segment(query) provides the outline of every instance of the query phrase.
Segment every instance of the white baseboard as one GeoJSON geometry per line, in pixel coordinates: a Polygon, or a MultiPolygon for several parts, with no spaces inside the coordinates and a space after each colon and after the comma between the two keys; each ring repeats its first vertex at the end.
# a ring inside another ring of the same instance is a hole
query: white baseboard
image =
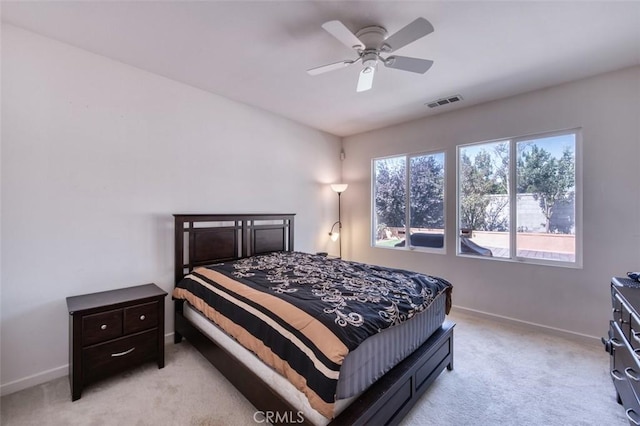
{"type": "Polygon", "coordinates": [[[63,377],[69,374],[69,367],[67,363],[66,365],[61,366],[23,378],[4,384],[0,385],[0,395],[4,396],[30,387],[39,385],[58,378],[63,377]]]}
{"type": "Polygon", "coordinates": [[[592,336],[571,331],[552,327],[508,317],[455,305],[453,305],[451,309],[474,316],[490,319],[505,324],[518,326],[539,332],[550,334],[580,343],[589,345],[600,344],[600,337],[592,336]]]}
{"type": "MultiPolygon", "coordinates": [[[[65,365],[19,379],[13,381],[5,384],[0,385],[0,396],[7,395],[13,393],[57,379],[69,375],[69,365],[65,363],[65,365]]],[[[174,333],[172,332],[165,335],[165,344],[172,344],[174,333]]]]}

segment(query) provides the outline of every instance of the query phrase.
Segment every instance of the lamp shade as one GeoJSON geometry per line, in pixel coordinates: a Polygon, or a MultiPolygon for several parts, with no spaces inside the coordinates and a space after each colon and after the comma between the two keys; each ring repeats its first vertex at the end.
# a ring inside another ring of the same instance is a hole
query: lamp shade
{"type": "Polygon", "coordinates": [[[340,235],[338,232],[334,232],[330,233],[330,239],[335,242],[336,241],[339,239],[340,235]]]}
{"type": "Polygon", "coordinates": [[[331,188],[334,192],[338,193],[342,193],[343,192],[347,189],[348,185],[349,184],[331,184],[331,188]]]}

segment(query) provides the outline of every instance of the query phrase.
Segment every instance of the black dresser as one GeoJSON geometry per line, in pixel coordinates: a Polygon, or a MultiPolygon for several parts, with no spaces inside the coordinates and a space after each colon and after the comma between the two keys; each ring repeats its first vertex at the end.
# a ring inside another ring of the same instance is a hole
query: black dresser
{"type": "Polygon", "coordinates": [[[613,311],[613,319],[610,323],[610,328],[608,334],[608,339],[602,339],[605,346],[605,350],[611,354],[611,365],[610,372],[617,395],[617,401],[624,406],[627,417],[631,425],[640,425],[640,283],[626,278],[613,278],[611,282],[611,291],[613,311]]]}

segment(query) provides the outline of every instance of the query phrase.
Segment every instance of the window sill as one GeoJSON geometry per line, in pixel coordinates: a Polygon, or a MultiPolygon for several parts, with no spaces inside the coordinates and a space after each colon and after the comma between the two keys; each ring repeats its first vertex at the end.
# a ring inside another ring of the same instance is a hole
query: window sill
{"type": "Polygon", "coordinates": [[[495,257],[465,254],[463,253],[457,253],[456,256],[462,258],[481,259],[481,260],[505,262],[519,264],[523,264],[556,267],[574,269],[582,269],[583,267],[582,262],[577,262],[573,263],[557,261],[526,258],[519,257],[515,258],[495,257]]]}
{"type": "Polygon", "coordinates": [[[436,254],[443,255],[447,253],[445,248],[439,249],[423,247],[415,246],[411,246],[408,248],[403,246],[401,247],[381,246],[375,245],[370,246],[377,249],[393,250],[398,251],[414,252],[418,252],[432,254],[436,254]]]}

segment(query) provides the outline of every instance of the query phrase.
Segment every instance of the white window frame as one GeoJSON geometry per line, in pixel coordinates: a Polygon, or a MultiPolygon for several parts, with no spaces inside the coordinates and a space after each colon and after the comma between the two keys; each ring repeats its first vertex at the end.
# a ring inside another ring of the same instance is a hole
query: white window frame
{"type": "Polygon", "coordinates": [[[574,128],[562,130],[532,134],[515,137],[498,139],[459,145],[456,148],[456,246],[455,251],[457,256],[462,257],[498,261],[522,263],[581,269],[583,265],[583,195],[582,132],[581,128],[574,128]],[[516,187],[517,165],[517,143],[524,141],[566,135],[575,134],[575,226],[575,261],[571,262],[558,260],[548,260],[517,256],[517,220],[513,219],[517,217],[516,187]],[[492,257],[461,253],[460,248],[460,241],[461,229],[460,225],[461,211],[460,198],[461,192],[460,188],[461,184],[460,174],[461,170],[460,158],[461,150],[466,147],[501,142],[509,142],[509,173],[510,177],[509,190],[510,215],[509,220],[509,257],[492,257]]]}
{"type": "Polygon", "coordinates": [[[410,154],[399,154],[382,157],[373,158],[371,161],[371,192],[370,196],[371,200],[371,238],[370,243],[372,248],[383,249],[415,251],[438,254],[446,254],[447,244],[447,158],[447,154],[445,150],[435,150],[410,154]],[[413,246],[407,236],[410,235],[411,224],[410,203],[410,163],[412,158],[426,156],[431,155],[443,155],[443,217],[444,221],[443,228],[443,248],[434,248],[419,246],[413,246]],[[389,247],[376,245],[376,234],[375,189],[376,182],[375,177],[375,165],[376,161],[395,158],[405,157],[405,183],[406,187],[405,210],[405,245],[401,247],[389,247]]]}

